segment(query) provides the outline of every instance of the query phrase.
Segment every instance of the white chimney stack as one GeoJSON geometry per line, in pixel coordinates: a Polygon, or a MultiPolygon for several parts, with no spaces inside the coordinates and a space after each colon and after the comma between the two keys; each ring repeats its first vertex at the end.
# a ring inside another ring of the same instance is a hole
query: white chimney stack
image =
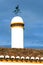
{"type": "Polygon", "coordinates": [[[22,18],[18,16],[14,17],[11,21],[11,48],[24,48],[24,23],[22,18]]]}

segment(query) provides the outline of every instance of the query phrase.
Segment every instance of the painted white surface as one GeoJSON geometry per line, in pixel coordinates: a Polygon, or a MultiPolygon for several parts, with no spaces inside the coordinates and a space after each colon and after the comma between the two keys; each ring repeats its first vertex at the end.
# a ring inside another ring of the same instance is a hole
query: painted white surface
{"type": "Polygon", "coordinates": [[[21,59],[25,59],[24,55],[23,57],[22,55],[21,59]]]}
{"type": "Polygon", "coordinates": [[[15,16],[17,17],[13,17],[11,21],[11,25],[13,23],[17,23],[18,22],[23,23],[23,19],[19,16],[15,16]]]}
{"type": "MultiPolygon", "coordinates": [[[[24,37],[23,32],[23,28],[21,27],[11,27],[11,48],[24,48],[24,44],[23,46],[24,42],[23,35],[24,37]]],[[[19,16],[16,16],[12,18],[11,23],[11,24],[14,23],[23,23],[23,19],[19,16]]]]}
{"type": "Polygon", "coordinates": [[[16,56],[16,59],[20,59],[20,56],[16,56]]]}
{"type": "Polygon", "coordinates": [[[15,56],[11,56],[11,58],[15,59],[15,56]]]}
{"type": "Polygon", "coordinates": [[[36,58],[32,57],[30,58],[34,60],[36,58]]]}
{"type": "Polygon", "coordinates": [[[23,46],[24,42],[24,39],[23,28],[15,27],[14,26],[11,30],[11,48],[24,48],[24,44],[23,46]]]}
{"type": "Polygon", "coordinates": [[[0,55],[0,58],[4,58],[4,55],[0,55]]]}
{"type": "Polygon", "coordinates": [[[6,58],[10,58],[7,54],[5,57],[6,58]]]}
{"type": "Polygon", "coordinates": [[[34,58],[38,60],[39,60],[39,57],[34,58]]]}
{"type": "Polygon", "coordinates": [[[26,59],[30,59],[27,55],[26,59]]]}
{"type": "Polygon", "coordinates": [[[43,60],[43,57],[39,58],[42,60],[43,60]]]}
{"type": "Polygon", "coordinates": [[[38,64],[26,63],[19,63],[7,62],[0,62],[0,65],[43,65],[43,64],[38,64]]]}

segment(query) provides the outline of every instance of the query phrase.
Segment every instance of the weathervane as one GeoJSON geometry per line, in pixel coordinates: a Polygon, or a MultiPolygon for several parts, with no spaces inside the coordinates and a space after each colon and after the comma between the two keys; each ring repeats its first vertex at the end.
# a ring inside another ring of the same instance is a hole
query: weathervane
{"type": "Polygon", "coordinates": [[[15,10],[13,11],[17,16],[18,14],[19,13],[20,13],[19,5],[18,4],[15,8],[15,10]]]}

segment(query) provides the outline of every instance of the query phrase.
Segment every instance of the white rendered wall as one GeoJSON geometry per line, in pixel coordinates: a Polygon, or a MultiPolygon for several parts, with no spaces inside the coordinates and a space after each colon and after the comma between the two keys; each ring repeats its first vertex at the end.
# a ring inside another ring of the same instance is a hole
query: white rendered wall
{"type": "Polygon", "coordinates": [[[11,30],[11,48],[24,48],[24,44],[23,46],[24,42],[24,38],[23,40],[24,35],[23,32],[23,28],[21,27],[13,27],[11,30]]]}
{"type": "Polygon", "coordinates": [[[15,62],[14,63],[12,62],[0,62],[0,65],[43,65],[43,62],[42,64],[40,63],[21,63],[17,62],[19,63],[15,62]]]}

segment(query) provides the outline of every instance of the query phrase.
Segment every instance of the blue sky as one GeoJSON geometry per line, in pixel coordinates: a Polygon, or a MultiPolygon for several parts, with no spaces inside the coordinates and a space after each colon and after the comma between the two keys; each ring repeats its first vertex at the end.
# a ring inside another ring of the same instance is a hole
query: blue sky
{"type": "Polygon", "coordinates": [[[21,12],[23,13],[19,13],[19,17],[20,15],[23,19],[25,24],[24,37],[24,47],[32,47],[30,46],[37,47],[43,47],[43,0],[0,0],[0,46],[9,45],[11,45],[11,33],[10,24],[11,20],[15,15],[13,12],[14,9],[17,4],[21,5],[20,6],[21,12]]]}

